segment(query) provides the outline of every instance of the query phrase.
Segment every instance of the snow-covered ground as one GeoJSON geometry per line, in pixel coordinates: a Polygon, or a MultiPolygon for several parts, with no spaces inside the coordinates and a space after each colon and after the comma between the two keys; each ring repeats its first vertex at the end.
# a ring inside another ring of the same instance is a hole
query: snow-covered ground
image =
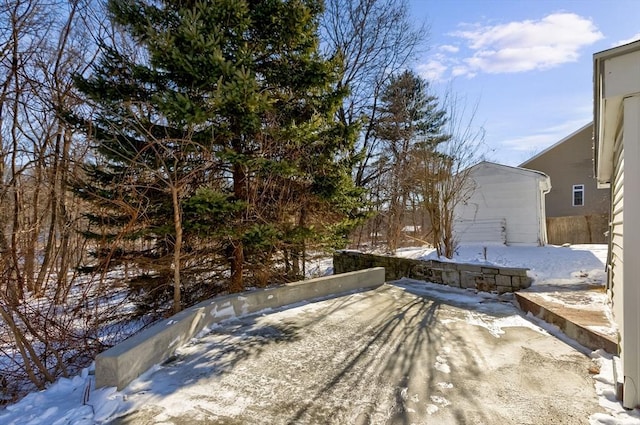
{"type": "Polygon", "coordinates": [[[477,245],[460,246],[456,251],[455,257],[451,260],[444,258],[438,258],[435,249],[419,247],[399,249],[396,255],[400,257],[428,260],[453,261],[460,263],[483,264],[489,264],[512,267],[521,267],[530,269],[530,276],[534,278],[534,284],[549,283],[550,279],[558,283],[575,283],[577,279],[588,277],[590,281],[603,283],[606,277],[604,267],[607,255],[607,245],[601,244],[558,246],[550,245],[541,247],[533,246],[477,245]]]}
{"type": "MultiPolygon", "coordinates": [[[[95,389],[91,370],[85,369],[81,374],[69,379],[60,379],[46,390],[30,394],[19,402],[0,411],[0,424],[38,424],[73,424],[84,425],[108,422],[116,412],[132,408],[127,400],[128,389],[119,392],[112,388],[95,389]]],[[[602,285],[605,279],[604,264],[606,257],[606,245],[580,245],[568,247],[533,247],[475,246],[461,247],[454,261],[528,267],[534,280],[533,290],[544,285],[602,285]]],[[[600,373],[594,376],[595,389],[606,412],[592,415],[590,424],[640,424],[640,413],[638,409],[630,411],[624,410],[614,397],[612,360],[610,355],[599,351],[590,353],[595,362],[599,364],[600,373]]],[[[455,290],[436,285],[423,285],[424,290],[436,294],[460,305],[467,303],[482,303],[497,296],[489,294],[475,294],[468,291],[455,290]]],[[[518,316],[509,317],[484,315],[480,321],[477,314],[468,314],[468,323],[488,328],[492,334],[500,334],[503,327],[532,325],[518,316]]],[[[433,250],[423,248],[401,249],[397,255],[413,258],[436,258],[433,250]]],[[[149,372],[130,384],[129,388],[140,386],[149,372]]],[[[313,272],[323,274],[321,269],[331,264],[327,262],[316,265],[313,272]]],[[[543,323],[537,323],[550,332],[557,334],[557,330],[543,323]]],[[[486,303],[487,308],[501,308],[498,302],[486,303]]],[[[599,299],[593,302],[605,302],[599,299]]]]}

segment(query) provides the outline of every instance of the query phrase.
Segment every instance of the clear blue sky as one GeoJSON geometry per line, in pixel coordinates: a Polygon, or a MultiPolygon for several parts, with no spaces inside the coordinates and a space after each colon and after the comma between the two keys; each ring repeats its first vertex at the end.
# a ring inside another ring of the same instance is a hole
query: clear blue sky
{"type": "Polygon", "coordinates": [[[640,38],[640,0],[410,0],[413,16],[417,23],[425,22],[429,28],[429,40],[413,68],[430,81],[436,94],[442,97],[448,88],[465,100],[468,107],[478,104],[475,122],[486,130],[485,141],[490,149],[488,159],[510,165],[516,165],[572,133],[591,121],[593,116],[592,54],[640,38]]]}

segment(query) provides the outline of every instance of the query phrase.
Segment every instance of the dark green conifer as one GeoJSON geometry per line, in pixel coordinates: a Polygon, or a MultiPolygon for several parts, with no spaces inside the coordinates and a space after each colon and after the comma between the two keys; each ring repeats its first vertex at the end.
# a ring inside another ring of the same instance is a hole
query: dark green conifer
{"type": "MultiPolygon", "coordinates": [[[[216,246],[230,269],[229,291],[243,291],[246,257],[285,249],[285,240],[312,228],[309,218],[301,219],[301,209],[315,208],[332,214],[319,228],[325,234],[341,222],[357,194],[352,188],[347,166],[337,161],[346,137],[335,137],[353,130],[339,127],[330,120],[344,93],[332,91],[336,64],[318,55],[318,21],[322,2],[318,0],[233,0],[167,1],[109,0],[108,6],[112,21],[123,29],[139,49],[134,58],[117,45],[103,46],[101,59],[89,77],[77,79],[77,84],[95,109],[86,119],[88,133],[95,143],[95,158],[87,167],[86,179],[78,190],[96,205],[90,219],[100,225],[94,236],[121,240],[148,241],[147,257],[174,270],[174,304],[179,302],[181,254],[199,245],[216,246]]],[[[132,245],[118,244],[123,255],[132,245]]]]}

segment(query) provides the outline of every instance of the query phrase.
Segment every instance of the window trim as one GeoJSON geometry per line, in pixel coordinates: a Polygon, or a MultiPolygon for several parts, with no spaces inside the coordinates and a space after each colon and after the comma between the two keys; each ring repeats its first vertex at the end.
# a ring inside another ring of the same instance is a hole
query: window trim
{"type": "Polygon", "coordinates": [[[577,206],[584,206],[585,204],[585,185],[583,184],[577,184],[572,186],[572,206],[576,207],[577,206]],[[581,194],[581,201],[583,201],[579,204],[576,203],[576,196],[577,192],[581,194]]]}

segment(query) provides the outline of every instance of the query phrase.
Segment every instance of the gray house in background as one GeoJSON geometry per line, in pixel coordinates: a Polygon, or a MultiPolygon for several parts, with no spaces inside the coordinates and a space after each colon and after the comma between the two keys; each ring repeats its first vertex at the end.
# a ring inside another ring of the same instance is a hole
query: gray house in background
{"type": "Polygon", "coordinates": [[[546,197],[546,212],[549,243],[553,244],[574,243],[605,243],[610,209],[610,195],[609,190],[598,188],[594,175],[593,152],[593,123],[589,123],[578,130],[520,165],[520,167],[541,171],[550,176],[552,188],[546,197]]]}

